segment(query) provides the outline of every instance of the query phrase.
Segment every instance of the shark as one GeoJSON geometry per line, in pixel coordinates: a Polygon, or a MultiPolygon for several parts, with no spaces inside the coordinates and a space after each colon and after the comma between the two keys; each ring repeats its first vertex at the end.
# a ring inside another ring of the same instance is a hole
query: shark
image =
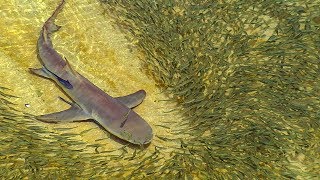
{"type": "Polygon", "coordinates": [[[38,56],[42,65],[42,68],[28,68],[32,73],[45,78],[53,80],[65,93],[71,100],[71,102],[60,97],[60,99],[70,105],[70,108],[62,111],[36,116],[36,119],[44,122],[57,123],[75,122],[82,121],[92,120],[101,126],[110,133],[115,136],[130,143],[140,145],[150,144],[153,134],[151,126],[140,116],[132,109],[139,105],[143,101],[146,96],[146,92],[143,89],[128,95],[120,97],[112,97],[93,84],[89,80],[73,69],[67,59],[61,55],[54,49],[51,38],[51,34],[59,30],[62,27],[55,24],[55,19],[65,4],[65,0],[62,0],[52,14],[43,25],[37,43],[38,56]]]}

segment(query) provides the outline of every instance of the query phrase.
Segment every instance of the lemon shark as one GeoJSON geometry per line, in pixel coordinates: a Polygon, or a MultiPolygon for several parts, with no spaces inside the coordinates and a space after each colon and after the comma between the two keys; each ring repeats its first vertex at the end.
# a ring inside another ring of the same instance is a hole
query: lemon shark
{"type": "Polygon", "coordinates": [[[61,2],[53,13],[44,24],[40,33],[37,44],[38,54],[42,67],[38,69],[30,68],[31,72],[40,76],[53,80],[68,95],[72,102],[62,99],[71,106],[69,109],[59,112],[37,116],[35,118],[41,121],[55,123],[81,121],[91,119],[100,125],[109,132],[119,138],[134,144],[138,144],[141,145],[150,143],[153,136],[152,129],[148,123],[131,109],[139,105],[144,99],[147,93],[143,90],[140,90],[132,94],[126,96],[114,98],[104,92],[79,73],[72,69],[66,58],[62,57],[53,47],[50,37],[51,34],[59,30],[61,26],[56,25],[54,22],[57,16],[62,9],[65,1],[63,0],[61,2]]]}

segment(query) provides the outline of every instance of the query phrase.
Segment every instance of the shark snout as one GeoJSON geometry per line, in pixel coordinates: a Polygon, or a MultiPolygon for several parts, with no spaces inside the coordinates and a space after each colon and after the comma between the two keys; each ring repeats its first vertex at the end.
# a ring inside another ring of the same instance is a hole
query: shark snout
{"type": "Polygon", "coordinates": [[[125,121],[124,120],[125,124],[120,124],[119,129],[119,136],[120,138],[128,141],[134,144],[146,144],[150,143],[153,137],[153,133],[152,129],[148,123],[137,114],[135,112],[131,111],[125,121]]]}

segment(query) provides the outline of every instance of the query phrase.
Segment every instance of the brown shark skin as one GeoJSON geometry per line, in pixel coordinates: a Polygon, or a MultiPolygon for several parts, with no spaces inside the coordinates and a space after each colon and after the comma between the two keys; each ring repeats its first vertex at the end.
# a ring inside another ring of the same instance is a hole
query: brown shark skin
{"type": "MultiPolygon", "coordinates": [[[[42,28],[38,42],[38,54],[41,60],[43,67],[46,71],[47,77],[55,81],[75,103],[75,106],[79,107],[90,119],[92,119],[103,127],[112,134],[131,143],[141,145],[150,143],[153,135],[151,126],[136,113],[118,100],[110,96],[93,84],[87,79],[72,69],[66,60],[60,56],[58,52],[54,49],[50,38],[50,34],[58,30],[61,27],[54,25],[54,20],[59,12],[61,11],[65,1],[62,0],[60,4],[49,19],[45,23],[42,28]],[[67,88],[56,79],[54,74],[64,80],[68,81],[72,86],[72,88],[67,88]]],[[[39,120],[47,121],[41,118],[43,116],[38,116],[39,120]]],[[[141,94],[146,93],[142,89],[141,94]]]]}

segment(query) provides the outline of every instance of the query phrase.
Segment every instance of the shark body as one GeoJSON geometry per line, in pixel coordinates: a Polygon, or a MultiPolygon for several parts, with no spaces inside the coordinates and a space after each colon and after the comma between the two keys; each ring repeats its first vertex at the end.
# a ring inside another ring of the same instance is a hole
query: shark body
{"type": "Polygon", "coordinates": [[[141,145],[150,143],[153,136],[152,129],[147,122],[131,109],[132,108],[140,104],[146,96],[146,92],[141,90],[126,96],[115,98],[111,97],[80,74],[72,69],[66,58],[62,58],[61,56],[53,47],[50,37],[52,33],[59,30],[60,26],[56,25],[54,21],[57,15],[62,9],[65,1],[63,0],[61,2],[52,15],[44,24],[40,33],[37,46],[38,50],[38,54],[42,64],[42,68],[36,69],[30,68],[31,72],[43,77],[51,79],[57,83],[61,88],[73,101],[72,103],[60,98],[72,106],[68,109],[60,112],[37,116],[36,119],[47,122],[71,122],[92,119],[99,124],[109,132],[119,138],[127,141],[131,143],[141,145]]]}

